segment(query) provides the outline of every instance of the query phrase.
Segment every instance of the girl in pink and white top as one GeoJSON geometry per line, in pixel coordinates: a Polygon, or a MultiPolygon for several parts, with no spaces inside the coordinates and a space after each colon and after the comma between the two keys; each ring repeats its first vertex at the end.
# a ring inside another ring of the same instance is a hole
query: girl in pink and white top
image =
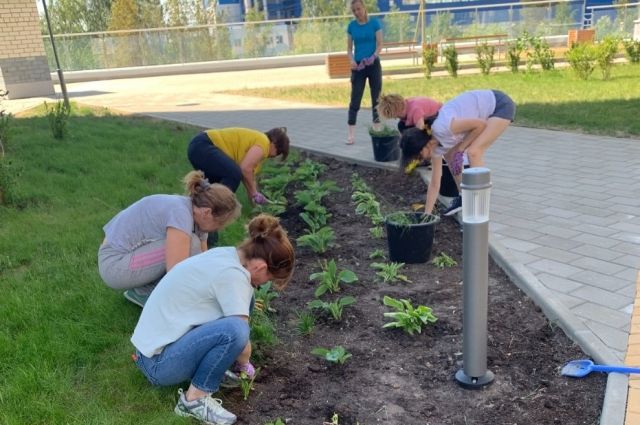
{"type": "MultiPolygon", "coordinates": [[[[403,154],[403,162],[407,162],[418,157],[432,160],[432,177],[429,183],[425,205],[425,213],[431,213],[436,203],[441,181],[443,158],[446,162],[459,187],[463,165],[463,155],[467,153],[471,168],[484,166],[484,153],[506,129],[515,118],[516,106],[512,99],[504,93],[496,90],[473,90],[464,92],[443,105],[435,119],[426,121],[425,132],[418,129],[409,129],[403,133],[400,143],[403,154]]],[[[452,215],[462,208],[462,201],[459,195],[443,214],[452,215]]]]}
{"type": "Polygon", "coordinates": [[[390,94],[386,95],[382,95],[379,100],[378,107],[379,114],[386,119],[395,118],[399,118],[398,127],[399,131],[403,132],[406,128],[416,127],[420,129],[424,129],[425,123],[425,119],[436,115],[442,106],[442,103],[430,98],[420,96],[405,98],[398,94],[390,94]]]}

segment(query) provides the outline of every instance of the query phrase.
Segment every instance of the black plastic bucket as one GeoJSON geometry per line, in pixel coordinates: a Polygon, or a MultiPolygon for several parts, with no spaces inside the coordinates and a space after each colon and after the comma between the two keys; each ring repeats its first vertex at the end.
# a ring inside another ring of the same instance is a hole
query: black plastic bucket
{"type": "Polygon", "coordinates": [[[385,219],[389,256],[390,261],[394,262],[411,263],[422,263],[427,262],[430,258],[435,232],[436,224],[440,221],[439,217],[433,217],[427,222],[422,222],[423,213],[406,212],[405,215],[410,223],[398,222],[392,219],[397,213],[387,216],[385,219]]]}
{"type": "Polygon", "coordinates": [[[371,136],[375,161],[382,162],[386,162],[398,160],[400,152],[398,142],[399,137],[397,136],[371,136]]]}

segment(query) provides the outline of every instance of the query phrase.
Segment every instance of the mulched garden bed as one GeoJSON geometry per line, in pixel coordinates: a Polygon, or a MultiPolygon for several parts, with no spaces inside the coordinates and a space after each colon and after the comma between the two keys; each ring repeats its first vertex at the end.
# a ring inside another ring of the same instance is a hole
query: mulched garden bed
{"type": "MultiPolygon", "coordinates": [[[[390,284],[377,282],[370,254],[376,248],[386,249],[386,239],[372,239],[369,230],[371,223],[367,218],[356,214],[351,198],[351,174],[358,173],[374,191],[385,212],[408,208],[410,202],[423,198],[425,186],[418,177],[316,157],[311,158],[329,165],[321,179],[333,179],[343,191],[326,197],[325,204],[332,215],[330,223],[339,245],[319,256],[307,248],[298,248],[295,275],[289,286],[272,304],[277,311],[275,318],[279,343],[269,351],[248,400],[243,402],[240,390],[223,392],[224,406],[238,415],[238,423],[256,425],[279,419],[294,425],[321,425],[337,413],[339,425],[360,424],[493,424],[537,425],[542,424],[597,424],[607,381],[603,374],[593,374],[583,379],[571,379],[560,376],[559,369],[568,360],[585,357],[580,348],[567,338],[560,328],[548,322],[538,307],[514,285],[500,268],[490,261],[489,282],[488,367],[495,375],[494,384],[479,390],[463,389],[453,377],[462,365],[462,234],[458,223],[446,217],[437,225],[432,258],[443,251],[459,263],[453,268],[438,268],[430,262],[404,266],[403,273],[413,282],[390,284]],[[345,307],[342,321],[337,323],[317,310],[316,327],[310,336],[299,336],[297,315],[313,298],[316,285],[308,277],[319,270],[318,261],[335,259],[339,270],[348,269],[356,273],[359,279],[355,284],[345,285],[339,294],[324,294],[323,299],[331,300],[348,295],[357,298],[356,304],[345,307]],[[382,329],[386,321],[382,314],[391,310],[382,304],[384,295],[411,300],[412,304],[430,306],[438,321],[412,337],[400,329],[382,329]],[[314,347],[330,347],[341,345],[354,356],[343,365],[334,365],[310,353],[314,347]]],[[[293,240],[302,234],[305,226],[298,216],[299,209],[292,208],[282,215],[281,220],[293,240]]]]}

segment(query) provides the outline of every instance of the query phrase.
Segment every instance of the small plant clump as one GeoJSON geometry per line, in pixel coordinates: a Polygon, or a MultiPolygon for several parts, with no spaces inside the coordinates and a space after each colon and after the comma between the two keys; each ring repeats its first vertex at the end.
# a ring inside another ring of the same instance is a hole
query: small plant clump
{"type": "Polygon", "coordinates": [[[401,328],[411,336],[416,332],[421,333],[422,326],[435,323],[437,319],[432,313],[432,308],[422,305],[414,308],[409,300],[403,299],[395,299],[386,295],[383,299],[383,304],[396,310],[395,312],[385,312],[384,316],[392,319],[393,321],[385,324],[382,328],[401,328]]]}
{"type": "Polygon", "coordinates": [[[67,133],[67,126],[70,113],[70,108],[62,101],[58,101],[50,108],[46,102],[44,103],[46,111],[53,137],[57,139],[63,139],[67,133]]]}
{"type": "Polygon", "coordinates": [[[432,264],[439,268],[443,269],[445,268],[454,267],[458,264],[454,259],[443,252],[442,251],[439,255],[432,260],[432,264]]]}
{"type": "Polygon", "coordinates": [[[623,43],[624,48],[627,58],[630,63],[640,63],[640,40],[624,40],[623,43]]]}
{"type": "Polygon", "coordinates": [[[280,296],[277,292],[271,289],[271,282],[267,282],[267,283],[260,286],[255,291],[255,302],[256,308],[260,309],[266,312],[275,312],[276,310],[271,307],[271,301],[280,296]]]}
{"type": "Polygon", "coordinates": [[[356,274],[349,270],[343,270],[339,271],[334,260],[327,262],[321,263],[322,272],[317,272],[310,275],[309,279],[315,281],[319,281],[319,285],[315,292],[315,296],[318,297],[327,292],[334,293],[340,291],[340,284],[345,283],[349,284],[357,281],[358,279],[356,274]]]}
{"type": "MultiPolygon", "coordinates": [[[[352,355],[345,350],[343,346],[336,346],[330,349],[320,347],[314,348],[311,353],[322,358],[331,363],[338,364],[344,364],[352,355]]],[[[333,416],[337,418],[337,414],[333,416]]]]}
{"type": "Polygon", "coordinates": [[[427,79],[430,79],[438,57],[438,51],[436,46],[428,46],[424,48],[422,53],[423,59],[424,72],[427,79]]]}
{"type": "Polygon", "coordinates": [[[388,137],[399,136],[399,131],[394,127],[385,123],[378,127],[372,126],[368,126],[368,131],[370,136],[377,137],[388,137]]]}
{"type": "Polygon", "coordinates": [[[356,299],[351,296],[346,296],[341,298],[336,301],[330,302],[326,302],[319,300],[315,300],[308,302],[308,307],[312,309],[320,308],[326,312],[330,313],[334,320],[337,322],[341,321],[343,310],[344,307],[355,303],[356,299]]]}
{"type": "Polygon", "coordinates": [[[571,46],[570,50],[566,54],[566,58],[573,70],[580,79],[587,80],[596,68],[597,58],[597,53],[596,49],[592,44],[586,43],[576,43],[571,46]]]}
{"type": "Polygon", "coordinates": [[[400,269],[405,265],[403,263],[390,262],[392,263],[372,263],[370,267],[377,269],[376,275],[381,278],[384,283],[394,283],[398,281],[402,281],[407,283],[411,283],[411,282],[406,275],[400,274],[400,269]]]}
{"type": "Polygon", "coordinates": [[[445,58],[445,65],[446,69],[450,76],[456,78],[459,69],[459,65],[458,54],[454,44],[449,44],[443,51],[443,55],[445,58]]]}
{"type": "Polygon", "coordinates": [[[476,46],[476,50],[477,60],[478,64],[483,75],[488,75],[495,64],[495,58],[494,60],[495,50],[495,46],[491,46],[486,42],[476,46]]]}
{"type": "Polygon", "coordinates": [[[247,400],[251,390],[253,389],[253,384],[261,369],[259,368],[255,370],[255,374],[251,377],[245,372],[241,372],[239,376],[240,387],[243,395],[243,400],[247,400]]]}
{"type": "Polygon", "coordinates": [[[277,418],[273,421],[270,421],[264,424],[265,425],[286,425],[286,424],[281,418],[277,418]]]}
{"type": "Polygon", "coordinates": [[[370,259],[376,259],[381,258],[379,259],[384,259],[386,258],[385,253],[382,249],[376,249],[370,253],[369,256],[370,259]]]}
{"type": "Polygon", "coordinates": [[[307,311],[303,311],[296,314],[298,319],[297,330],[300,335],[306,336],[310,335],[313,331],[315,327],[315,317],[312,312],[307,311]]]}
{"type": "Polygon", "coordinates": [[[399,211],[387,215],[386,220],[389,223],[398,226],[407,226],[417,224],[426,224],[434,222],[438,220],[437,216],[432,214],[428,214],[409,212],[403,212],[399,211]]]}

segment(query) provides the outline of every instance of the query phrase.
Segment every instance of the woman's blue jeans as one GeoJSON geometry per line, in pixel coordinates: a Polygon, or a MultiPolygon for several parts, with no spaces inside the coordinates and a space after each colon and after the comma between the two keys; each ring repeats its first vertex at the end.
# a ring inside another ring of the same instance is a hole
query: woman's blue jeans
{"type": "Polygon", "coordinates": [[[225,317],[193,328],[179,339],[165,347],[161,353],[150,358],[146,357],[136,350],[137,359],[136,365],[153,385],[162,386],[174,385],[190,380],[192,385],[200,390],[210,393],[216,392],[226,370],[230,368],[249,341],[249,324],[239,317],[225,317]]]}

